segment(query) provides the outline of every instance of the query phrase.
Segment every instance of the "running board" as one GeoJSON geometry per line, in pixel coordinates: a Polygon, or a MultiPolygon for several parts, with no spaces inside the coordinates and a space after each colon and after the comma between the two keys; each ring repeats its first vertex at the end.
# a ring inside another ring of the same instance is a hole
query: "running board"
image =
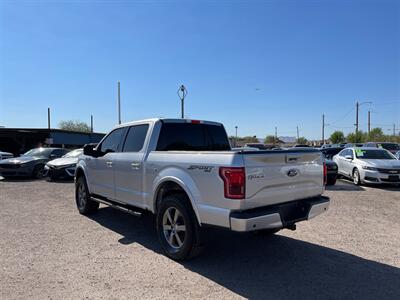
{"type": "Polygon", "coordinates": [[[144,210],[130,205],[120,203],[106,198],[99,195],[96,195],[92,194],[91,196],[92,200],[96,201],[97,202],[128,213],[138,217],[142,216],[144,212],[144,210]]]}

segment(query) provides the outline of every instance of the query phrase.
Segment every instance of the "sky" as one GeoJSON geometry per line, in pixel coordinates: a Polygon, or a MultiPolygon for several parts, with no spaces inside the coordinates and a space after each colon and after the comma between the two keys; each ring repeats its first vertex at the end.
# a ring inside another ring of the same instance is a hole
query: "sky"
{"type": "Polygon", "coordinates": [[[322,113],[327,123],[325,135],[329,136],[334,130],[354,131],[356,101],[363,103],[360,107],[360,130],[367,130],[367,113],[370,109],[372,127],[381,127],[389,134],[394,122],[400,130],[400,1],[188,1],[0,1],[0,125],[8,127],[47,127],[47,107],[52,109],[52,127],[57,127],[61,120],[78,120],[90,123],[90,115],[94,115],[94,129],[98,132],[107,132],[117,124],[117,81],[121,82],[122,122],[155,117],[180,117],[180,101],[176,92],[182,83],[189,90],[185,102],[186,118],[218,121],[224,123],[229,135],[234,135],[238,125],[238,136],[255,135],[261,138],[274,133],[276,125],[279,136],[295,136],[298,125],[301,136],[311,139],[321,139],[322,113]]]}

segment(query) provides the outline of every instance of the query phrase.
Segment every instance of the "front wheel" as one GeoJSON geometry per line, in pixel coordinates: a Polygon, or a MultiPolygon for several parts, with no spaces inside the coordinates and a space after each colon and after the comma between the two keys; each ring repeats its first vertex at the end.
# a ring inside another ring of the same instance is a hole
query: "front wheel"
{"type": "Polygon", "coordinates": [[[183,260],[191,258],[197,255],[200,249],[199,226],[195,215],[189,201],[185,195],[176,194],[168,196],[162,201],[158,210],[156,218],[157,224],[157,232],[162,247],[167,256],[175,260],[183,260]]]}
{"type": "Polygon", "coordinates": [[[358,169],[354,169],[353,174],[353,180],[354,184],[358,186],[361,185],[361,181],[360,176],[358,169]]]}
{"type": "Polygon", "coordinates": [[[86,215],[95,212],[99,207],[99,203],[95,201],[92,200],[89,193],[86,181],[84,177],[85,176],[81,176],[77,178],[76,185],[75,198],[76,196],[76,202],[79,213],[86,215]]]}
{"type": "Polygon", "coordinates": [[[36,179],[40,179],[44,177],[45,173],[44,166],[42,165],[36,165],[33,170],[32,175],[32,177],[36,179]]]}

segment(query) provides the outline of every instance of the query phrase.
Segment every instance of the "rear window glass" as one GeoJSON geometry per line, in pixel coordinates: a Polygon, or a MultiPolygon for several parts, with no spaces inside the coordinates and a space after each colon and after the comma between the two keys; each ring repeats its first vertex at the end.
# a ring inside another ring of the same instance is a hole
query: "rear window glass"
{"type": "Polygon", "coordinates": [[[164,123],[162,126],[157,146],[157,151],[207,151],[230,150],[229,142],[223,126],[217,125],[202,124],[180,123],[164,123]]]}

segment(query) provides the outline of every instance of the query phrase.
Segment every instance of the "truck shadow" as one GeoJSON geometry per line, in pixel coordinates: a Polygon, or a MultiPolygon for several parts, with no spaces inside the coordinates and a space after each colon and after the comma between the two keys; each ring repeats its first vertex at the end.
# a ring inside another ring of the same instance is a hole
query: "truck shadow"
{"type": "MultiPolygon", "coordinates": [[[[253,299],[279,299],[296,298],[341,299],[345,298],[380,299],[400,299],[400,269],[333,249],[291,238],[278,234],[271,236],[256,236],[252,234],[238,234],[223,230],[207,230],[206,247],[201,256],[188,262],[179,262],[187,269],[201,275],[243,297],[253,299]]],[[[139,218],[108,208],[103,208],[90,218],[124,237],[119,242],[128,245],[132,243],[139,243],[157,253],[162,253],[156,234],[153,217],[147,216],[139,218]]]]}

